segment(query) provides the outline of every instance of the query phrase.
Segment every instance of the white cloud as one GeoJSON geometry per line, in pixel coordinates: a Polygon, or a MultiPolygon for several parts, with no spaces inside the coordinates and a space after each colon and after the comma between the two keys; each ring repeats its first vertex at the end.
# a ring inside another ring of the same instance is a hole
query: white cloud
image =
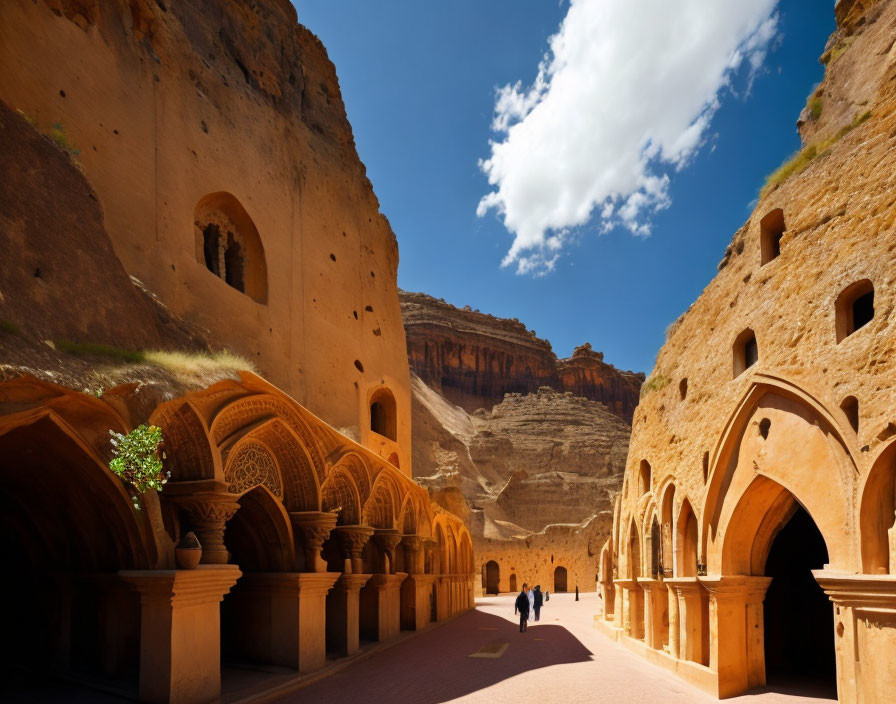
{"type": "Polygon", "coordinates": [[[518,273],[538,274],[552,270],[573,229],[587,224],[596,215],[600,232],[622,225],[638,236],[649,236],[653,212],[669,207],[669,173],[685,167],[703,144],[722,92],[741,68],[748,72],[747,84],[761,67],[778,27],[776,0],[677,0],[573,0],[539,67],[535,82],[526,88],[520,82],[498,89],[492,126],[498,138],[490,143],[490,156],[479,163],[493,190],[482,198],[476,211],[479,217],[494,209],[515,239],[501,266],[516,264],[518,273]]]}

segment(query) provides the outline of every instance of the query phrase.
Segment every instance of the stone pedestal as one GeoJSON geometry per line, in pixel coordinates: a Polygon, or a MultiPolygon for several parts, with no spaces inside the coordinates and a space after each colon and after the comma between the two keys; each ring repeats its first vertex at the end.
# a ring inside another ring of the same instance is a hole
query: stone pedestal
{"type": "Polygon", "coordinates": [[[334,513],[310,511],[306,512],[290,512],[289,517],[293,526],[296,554],[304,554],[304,572],[327,573],[327,564],[321,554],[323,542],[329,537],[331,531],[335,528],[338,517],[334,513]]]}
{"type": "Polygon", "coordinates": [[[644,608],[645,642],[648,647],[662,651],[667,636],[668,620],[667,614],[668,602],[667,590],[664,581],[639,577],[638,582],[644,592],[644,608]]]}
{"type": "Polygon", "coordinates": [[[604,610],[603,617],[605,621],[611,621],[614,619],[615,607],[615,589],[612,581],[604,581],[600,583],[600,592],[604,610]]]}
{"type": "Polygon", "coordinates": [[[359,593],[372,575],[352,573],[340,576],[326,598],[326,645],[327,649],[341,656],[351,655],[359,649],[360,626],[359,611],[359,593]]]}
{"type": "Polygon", "coordinates": [[[833,603],[838,700],[844,704],[867,704],[892,701],[896,686],[896,575],[847,574],[821,570],[812,573],[833,603]]]}
{"type": "Polygon", "coordinates": [[[243,654],[255,661],[298,669],[301,674],[320,669],[326,662],[325,630],[326,600],[327,593],[339,577],[341,573],[251,573],[245,575],[233,595],[237,634],[243,654]]]}
{"type": "Polygon", "coordinates": [[[401,629],[406,630],[419,630],[430,623],[432,586],[435,576],[424,574],[411,574],[401,583],[401,629]]]}
{"type": "Polygon", "coordinates": [[[616,588],[622,591],[622,617],[620,625],[624,630],[625,634],[638,639],[643,639],[644,635],[643,604],[643,592],[636,579],[620,579],[614,581],[616,588]]]}
{"type": "Polygon", "coordinates": [[[374,528],[364,525],[346,525],[335,527],[332,532],[339,542],[345,558],[350,561],[351,573],[358,574],[363,573],[363,562],[362,555],[363,549],[374,532],[374,528]]]}
{"type": "Polygon", "coordinates": [[[360,627],[361,637],[366,640],[377,641],[383,641],[398,634],[400,627],[400,586],[407,576],[406,572],[396,574],[374,574],[360,591],[360,627]]]}
{"type": "Polygon", "coordinates": [[[226,492],[224,488],[187,493],[188,483],[172,484],[166,485],[166,494],[172,493],[171,497],[178,507],[186,513],[188,520],[202,547],[201,564],[226,564],[229,560],[229,554],[224,543],[224,533],[227,521],[235,515],[239,507],[234,495],[226,492]]]}
{"type": "Polygon", "coordinates": [[[439,574],[434,582],[436,598],[436,617],[438,621],[442,621],[448,618],[449,614],[448,589],[449,580],[447,575],[439,574]]]}
{"type": "Polygon", "coordinates": [[[184,704],[201,703],[217,700],[221,694],[220,655],[220,601],[242,574],[236,566],[201,566],[195,570],[123,571],[118,575],[140,592],[141,612],[139,697],[142,702],[184,704]]]}
{"type": "Polygon", "coordinates": [[[763,598],[772,578],[753,576],[723,576],[719,577],[702,577],[698,579],[709,593],[710,641],[710,669],[718,674],[718,697],[723,698],[742,693],[752,688],[765,685],[763,598]]]}
{"type": "Polygon", "coordinates": [[[675,590],[678,603],[678,620],[679,624],[678,643],[679,658],[701,664],[708,665],[709,658],[704,646],[703,634],[704,630],[703,616],[706,593],[695,576],[665,580],[667,588],[675,590]]]}

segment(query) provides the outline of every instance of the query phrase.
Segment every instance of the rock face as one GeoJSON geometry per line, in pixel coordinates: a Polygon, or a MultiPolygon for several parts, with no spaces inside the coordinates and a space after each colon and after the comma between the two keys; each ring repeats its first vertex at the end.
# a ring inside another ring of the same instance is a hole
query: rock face
{"type": "MultiPolygon", "coordinates": [[[[328,423],[345,431],[410,472],[410,378],[396,282],[397,243],[356,152],[334,68],[318,38],[301,25],[289,0],[259,0],[249,3],[230,0],[13,0],[0,5],[0,98],[74,153],[99,203],[114,252],[125,272],[141,281],[172,314],[210,332],[210,339],[252,361],[262,374],[328,423]],[[377,399],[392,412],[387,437],[372,430],[371,409],[377,399]]],[[[92,330],[84,329],[75,342],[97,343],[92,330]]]]}
{"type": "Polygon", "coordinates": [[[426,384],[469,412],[499,403],[506,393],[531,393],[545,386],[602,402],[621,418],[630,422],[645,375],[621,371],[603,361],[603,354],[593,351],[588,343],[577,348],[571,358],[558,360],[548,341],[540,339],[517,320],[503,319],[466,308],[460,309],[425,294],[400,292],[400,297],[411,368],[426,384]]]}
{"type": "MultiPolygon", "coordinates": [[[[893,697],[896,626],[892,619],[867,620],[859,594],[870,594],[896,577],[896,315],[896,203],[893,186],[896,169],[896,1],[839,0],[837,28],[824,52],[825,78],[810,98],[811,116],[799,125],[805,150],[764,189],[748,221],[734,235],[713,281],[670,329],[635,415],[629,456],[611,541],[602,549],[601,587],[615,604],[612,624],[660,649],[670,624],[681,622],[678,654],[700,653],[705,665],[710,661],[701,627],[715,635],[712,656],[724,652],[731,668],[720,668],[701,683],[719,697],[736,696],[771,671],[789,666],[797,632],[802,662],[819,661],[841,701],[885,701],[893,697]],[[690,605],[679,614],[666,594],[612,581],[659,576],[661,570],[684,604],[682,592],[669,578],[697,578],[714,599],[725,593],[726,614],[740,614],[739,631],[721,610],[702,606],[696,619],[690,605]],[[764,605],[757,616],[752,584],[761,583],[764,605]]],[[[670,658],[667,666],[686,677],[690,671],[670,658]]]]}

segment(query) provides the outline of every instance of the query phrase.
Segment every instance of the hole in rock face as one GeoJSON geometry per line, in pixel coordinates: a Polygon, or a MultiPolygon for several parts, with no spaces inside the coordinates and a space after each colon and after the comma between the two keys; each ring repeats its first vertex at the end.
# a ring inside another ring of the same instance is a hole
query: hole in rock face
{"type": "Polygon", "coordinates": [[[365,307],[365,311],[369,312],[373,312],[373,307],[369,305],[368,305],[366,306],[365,307]]]}
{"type": "Polygon", "coordinates": [[[874,286],[870,280],[865,279],[857,282],[844,289],[838,297],[835,306],[836,326],[836,337],[838,343],[851,335],[872,321],[875,315],[874,296],[874,286]]]}
{"type": "Polygon", "coordinates": [[[363,373],[364,372],[364,368],[362,364],[359,360],[354,360],[354,365],[358,371],[363,373]]]}
{"type": "Polygon", "coordinates": [[[681,400],[685,400],[687,395],[688,387],[688,378],[684,378],[680,381],[679,388],[680,396],[681,400]]]}
{"type": "Polygon", "coordinates": [[[767,439],[769,434],[771,423],[770,419],[764,417],[759,424],[759,430],[760,434],[763,439],[767,439]]]}
{"type": "Polygon", "coordinates": [[[355,320],[358,320],[358,315],[357,311],[353,311],[353,315],[355,320]]]}
{"type": "Polygon", "coordinates": [[[331,260],[331,261],[335,262],[336,260],[336,258],[334,254],[332,253],[331,252],[329,256],[331,260]]]}
{"type": "Polygon", "coordinates": [[[847,396],[841,403],[841,408],[846,416],[852,428],[855,432],[858,432],[859,424],[859,406],[857,398],[853,396],[847,396]]]}
{"type": "Polygon", "coordinates": [[[733,376],[737,377],[747,369],[756,364],[759,360],[759,354],[758,345],[755,334],[752,330],[748,328],[739,334],[733,345],[733,376]]]}
{"type": "Polygon", "coordinates": [[[781,240],[786,228],[783,215],[783,211],[779,208],[772,211],[765,216],[760,223],[760,236],[761,266],[766,264],[779,256],[781,251],[781,240]]]}
{"type": "Polygon", "coordinates": [[[704,452],[703,457],[703,478],[705,483],[708,477],[709,461],[709,452],[704,452]]]}

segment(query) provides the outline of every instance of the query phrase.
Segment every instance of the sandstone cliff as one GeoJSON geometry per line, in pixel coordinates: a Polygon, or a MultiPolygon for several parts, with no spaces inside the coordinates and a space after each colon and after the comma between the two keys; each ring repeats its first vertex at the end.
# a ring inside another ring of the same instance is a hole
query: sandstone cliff
{"type": "Polygon", "coordinates": [[[571,358],[558,360],[548,341],[539,338],[516,319],[503,319],[466,308],[459,309],[441,300],[419,293],[399,292],[411,368],[425,383],[450,401],[470,412],[499,403],[506,393],[530,393],[545,386],[602,402],[614,413],[630,423],[644,375],[620,370],[604,362],[602,353],[592,351],[589,343],[578,347],[571,358]]]}

